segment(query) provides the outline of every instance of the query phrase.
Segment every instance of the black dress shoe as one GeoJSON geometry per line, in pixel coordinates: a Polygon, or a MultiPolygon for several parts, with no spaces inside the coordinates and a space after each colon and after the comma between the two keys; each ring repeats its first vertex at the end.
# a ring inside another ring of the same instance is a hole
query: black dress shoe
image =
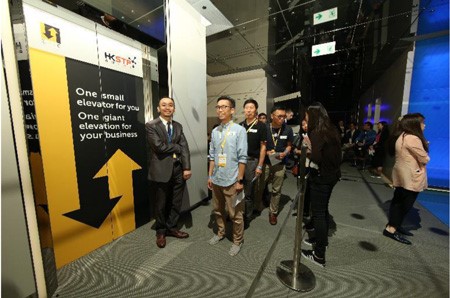
{"type": "Polygon", "coordinates": [[[393,233],[388,232],[385,228],[383,231],[383,235],[399,242],[404,244],[411,245],[412,243],[408,240],[402,237],[397,231],[393,233]]]}
{"type": "Polygon", "coordinates": [[[399,227],[395,230],[401,234],[408,236],[415,236],[412,233],[406,230],[401,227],[399,227]]]}

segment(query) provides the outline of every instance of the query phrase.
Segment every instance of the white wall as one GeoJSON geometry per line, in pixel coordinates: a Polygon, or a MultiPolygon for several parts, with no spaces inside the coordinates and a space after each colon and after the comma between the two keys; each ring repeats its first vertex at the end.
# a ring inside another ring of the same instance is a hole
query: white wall
{"type": "Polygon", "coordinates": [[[167,35],[168,67],[168,76],[169,94],[175,101],[176,107],[174,119],[182,124],[191,151],[192,177],[188,182],[188,194],[183,203],[183,210],[185,210],[208,196],[207,191],[207,150],[206,109],[207,98],[206,85],[206,29],[201,23],[201,16],[186,0],[166,0],[166,15],[168,19],[166,31],[167,35]]]}
{"type": "Polygon", "coordinates": [[[2,72],[0,76],[1,104],[1,233],[1,288],[2,297],[27,297],[35,294],[39,297],[46,297],[46,288],[35,208],[34,203],[25,132],[23,126],[24,116],[20,94],[20,87],[10,15],[9,1],[3,0],[0,3],[2,51],[4,56],[2,60],[2,72]]]}
{"type": "Polygon", "coordinates": [[[236,104],[235,121],[239,122],[245,119],[243,112],[243,104],[247,99],[252,98],[258,102],[259,107],[258,112],[267,112],[266,106],[267,92],[267,78],[264,70],[260,69],[256,70],[248,71],[233,74],[214,77],[208,77],[207,83],[208,103],[207,113],[208,117],[208,131],[210,131],[215,123],[218,123],[217,117],[215,109],[216,103],[218,97],[224,95],[230,96],[236,100],[236,104]]]}

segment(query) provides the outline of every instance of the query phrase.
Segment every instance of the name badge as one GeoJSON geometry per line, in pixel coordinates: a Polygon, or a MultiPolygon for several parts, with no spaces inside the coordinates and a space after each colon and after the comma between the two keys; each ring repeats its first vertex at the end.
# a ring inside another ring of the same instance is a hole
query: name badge
{"type": "Polygon", "coordinates": [[[219,154],[218,157],[219,161],[218,162],[218,166],[221,167],[226,167],[226,154],[219,154]]]}
{"type": "Polygon", "coordinates": [[[282,135],[281,134],[280,139],[287,139],[287,136],[285,134],[284,136],[282,135]]]}
{"type": "Polygon", "coordinates": [[[259,131],[256,129],[249,129],[249,132],[253,133],[257,133],[259,131]]]}

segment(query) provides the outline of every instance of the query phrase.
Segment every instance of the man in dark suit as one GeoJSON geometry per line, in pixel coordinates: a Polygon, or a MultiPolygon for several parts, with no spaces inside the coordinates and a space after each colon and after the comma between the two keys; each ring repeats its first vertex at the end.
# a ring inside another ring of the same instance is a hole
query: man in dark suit
{"type": "Polygon", "coordinates": [[[186,185],[186,181],[191,177],[190,162],[190,154],[188,144],[184,135],[182,125],[172,119],[175,109],[175,104],[173,99],[168,97],[164,97],[159,100],[158,111],[160,116],[146,124],[147,139],[149,146],[149,163],[148,180],[151,180],[152,189],[156,194],[156,243],[159,248],[165,247],[166,243],[166,236],[172,236],[178,238],[185,238],[190,237],[188,233],[180,231],[177,227],[177,223],[180,215],[183,193],[186,185]]]}

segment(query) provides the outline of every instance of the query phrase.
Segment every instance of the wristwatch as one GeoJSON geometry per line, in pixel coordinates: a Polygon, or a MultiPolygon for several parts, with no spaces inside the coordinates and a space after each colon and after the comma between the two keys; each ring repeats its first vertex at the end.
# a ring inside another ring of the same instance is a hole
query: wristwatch
{"type": "Polygon", "coordinates": [[[244,182],[244,179],[238,179],[237,182],[241,184],[245,183],[244,182]]]}

